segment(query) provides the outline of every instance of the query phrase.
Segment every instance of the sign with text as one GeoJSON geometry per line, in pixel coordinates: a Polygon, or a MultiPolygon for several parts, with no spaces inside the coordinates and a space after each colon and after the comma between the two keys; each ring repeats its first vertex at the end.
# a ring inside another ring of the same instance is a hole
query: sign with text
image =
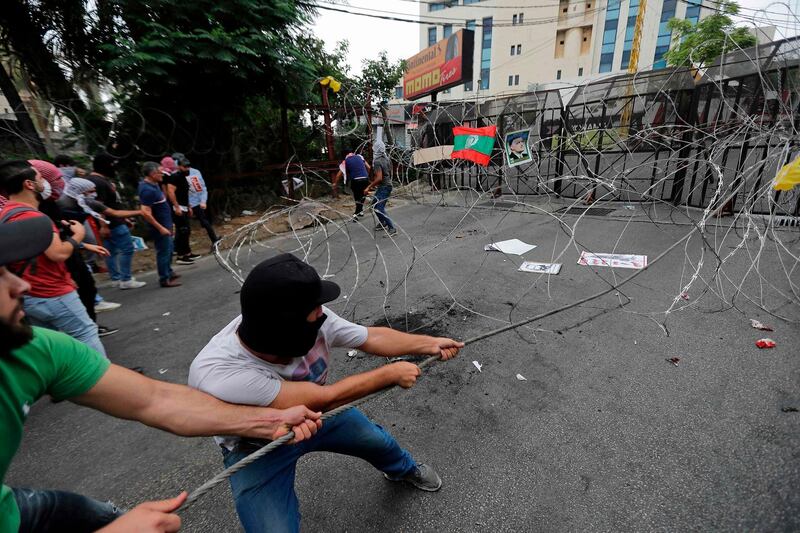
{"type": "Polygon", "coordinates": [[[462,29],[455,33],[420,52],[406,61],[406,69],[403,80],[404,99],[412,100],[455,86],[472,79],[473,52],[474,46],[474,31],[462,29]]]}

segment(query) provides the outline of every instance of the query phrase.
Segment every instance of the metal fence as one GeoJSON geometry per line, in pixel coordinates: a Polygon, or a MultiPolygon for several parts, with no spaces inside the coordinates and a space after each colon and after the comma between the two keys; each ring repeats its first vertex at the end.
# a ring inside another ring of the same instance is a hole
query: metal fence
{"type": "Polygon", "coordinates": [[[427,118],[433,125],[437,144],[451,144],[453,125],[497,125],[499,138],[509,131],[528,129],[533,158],[530,163],[510,168],[504,164],[502,148],[496,148],[489,168],[446,162],[436,170],[441,186],[470,187],[516,194],[554,194],[577,199],[592,192],[596,199],[635,201],[655,199],[688,206],[746,208],[753,212],[797,216],[800,212],[800,192],[777,193],[767,186],[781,166],[797,155],[800,102],[800,39],[794,38],[727,54],[695,82],[695,72],[685,69],[665,69],[634,75],[623,75],[582,85],[576,88],[533,92],[476,102],[441,103],[427,118]]]}

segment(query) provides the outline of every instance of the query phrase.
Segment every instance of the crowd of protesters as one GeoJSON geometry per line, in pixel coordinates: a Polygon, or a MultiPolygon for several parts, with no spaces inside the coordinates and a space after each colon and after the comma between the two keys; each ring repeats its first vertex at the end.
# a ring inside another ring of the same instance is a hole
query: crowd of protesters
{"type": "Polygon", "coordinates": [[[218,241],[207,212],[208,191],[200,171],[192,167],[187,157],[179,152],[166,157],[159,162],[146,162],[142,165],[136,205],[126,206],[120,191],[125,187],[117,176],[118,159],[103,151],[93,157],[91,171],[84,170],[69,155],[57,155],[52,162],[41,160],[8,160],[0,163],[0,225],[31,218],[49,217],[53,226],[52,244],[36,258],[8,266],[31,286],[23,301],[24,310],[31,324],[63,332],[105,355],[101,338],[119,330],[97,324],[97,313],[119,308],[120,304],[106,300],[98,293],[94,273],[108,272],[113,289],[127,290],[143,288],[147,283],[133,277],[134,237],[131,232],[138,219],[142,219],[154,244],[160,288],[180,287],[179,274],[173,271],[172,264],[191,265],[199,258],[190,248],[190,217],[194,216],[207,232],[212,245],[218,241]]]}

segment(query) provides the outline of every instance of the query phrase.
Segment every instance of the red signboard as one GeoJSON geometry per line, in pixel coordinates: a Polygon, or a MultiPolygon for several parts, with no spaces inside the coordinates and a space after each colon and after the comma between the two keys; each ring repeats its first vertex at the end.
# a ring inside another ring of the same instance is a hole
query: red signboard
{"type": "Polygon", "coordinates": [[[471,80],[472,72],[474,41],[474,30],[460,30],[407,60],[403,83],[404,98],[410,100],[416,99],[471,80]]]}

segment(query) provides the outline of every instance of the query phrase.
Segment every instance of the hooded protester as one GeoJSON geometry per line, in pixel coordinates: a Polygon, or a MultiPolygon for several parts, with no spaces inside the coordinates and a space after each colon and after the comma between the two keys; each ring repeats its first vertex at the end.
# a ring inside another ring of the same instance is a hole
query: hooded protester
{"type": "MultiPolygon", "coordinates": [[[[287,252],[258,264],[247,277],[240,292],[241,312],[203,348],[190,366],[189,384],[222,400],[240,404],[278,407],[305,404],[326,411],[393,385],[410,388],[421,371],[417,366],[406,361],[391,363],[367,372],[346,377],[331,385],[326,385],[331,347],[354,348],[386,358],[409,354],[438,356],[444,360],[454,358],[463,344],[452,339],[409,334],[386,328],[364,327],[341,318],[323,304],[335,300],[341,294],[338,284],[321,279],[313,267],[287,252]]],[[[350,409],[326,422],[315,438],[302,445],[278,448],[233,475],[230,479],[237,512],[246,532],[299,531],[299,505],[294,486],[296,464],[300,457],[310,452],[325,451],[354,456],[368,461],[392,481],[405,481],[424,491],[437,491],[441,486],[441,479],[431,467],[417,462],[384,429],[372,422],[357,409],[350,409]]],[[[222,434],[214,439],[222,449],[224,465],[230,466],[262,445],[222,434]]]]}
{"type": "Polygon", "coordinates": [[[345,185],[349,181],[350,186],[355,202],[355,210],[352,221],[357,221],[359,217],[364,217],[363,206],[364,208],[365,191],[369,183],[369,174],[372,169],[362,156],[354,151],[348,151],[340,165],[339,170],[332,180],[332,186],[334,197],[338,196],[338,182],[344,178],[345,185]]]}
{"type": "Polygon", "coordinates": [[[373,145],[373,180],[366,189],[365,194],[375,191],[374,196],[375,200],[374,209],[379,222],[375,229],[377,231],[385,231],[388,236],[396,235],[397,231],[391,220],[386,213],[386,204],[392,191],[392,164],[386,151],[385,145],[382,139],[383,129],[380,125],[377,129],[376,139],[373,145]]]}
{"type": "MultiPolygon", "coordinates": [[[[125,217],[117,216],[109,216],[107,225],[100,220],[100,233],[104,240],[105,247],[109,250],[110,254],[106,261],[113,286],[123,289],[135,289],[145,286],[145,282],[135,280],[132,275],[132,262],[134,247],[129,227],[125,217]]],[[[122,202],[115,181],[117,159],[106,152],[100,152],[93,158],[93,171],[85,178],[95,184],[98,201],[113,210],[123,212],[122,202]]]]}

